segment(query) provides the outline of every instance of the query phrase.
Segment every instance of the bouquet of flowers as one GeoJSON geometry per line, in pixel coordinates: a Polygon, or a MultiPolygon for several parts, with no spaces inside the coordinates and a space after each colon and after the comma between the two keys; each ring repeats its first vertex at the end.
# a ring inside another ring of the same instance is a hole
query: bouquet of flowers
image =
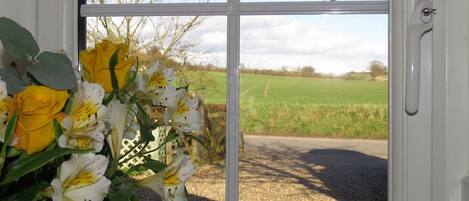
{"type": "Polygon", "coordinates": [[[138,58],[128,55],[128,44],[116,44],[105,40],[95,45],[94,49],[80,52],[81,71],[74,69],[71,62],[64,54],[45,51],[41,52],[33,37],[27,30],[8,18],[0,18],[0,39],[5,51],[11,58],[12,62],[0,69],[0,172],[0,200],[42,200],[65,201],[138,200],[132,193],[139,188],[148,188],[159,194],[163,200],[186,200],[185,180],[194,173],[194,167],[188,155],[181,150],[177,150],[169,164],[150,158],[148,154],[161,148],[166,144],[174,140],[187,143],[185,138],[195,138],[191,133],[201,127],[200,113],[198,111],[198,98],[188,92],[188,86],[177,88],[173,86],[175,79],[173,70],[157,63],[147,69],[139,69],[138,58]],[[145,149],[155,138],[152,131],[159,127],[164,127],[167,131],[159,146],[151,150],[145,149]],[[141,179],[133,179],[128,175],[136,171],[150,171],[151,175],[141,179]],[[136,140],[135,146],[123,152],[122,143],[124,138],[136,140]],[[143,157],[143,162],[123,169],[121,164],[131,161],[134,157],[143,157]]]}

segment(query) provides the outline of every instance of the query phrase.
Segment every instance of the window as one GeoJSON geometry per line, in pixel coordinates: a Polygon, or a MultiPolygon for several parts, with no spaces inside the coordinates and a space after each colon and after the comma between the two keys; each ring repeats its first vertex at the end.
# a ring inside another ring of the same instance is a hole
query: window
{"type": "MultiPolygon", "coordinates": [[[[226,177],[225,198],[229,201],[235,201],[239,199],[239,164],[240,118],[240,98],[241,94],[240,87],[240,59],[244,62],[248,60],[253,61],[262,57],[250,59],[248,54],[240,53],[248,51],[246,47],[248,40],[242,41],[242,27],[248,26],[244,20],[257,18],[279,20],[275,16],[296,16],[300,21],[303,15],[331,14],[342,15],[346,18],[350,15],[379,15],[385,22],[388,11],[388,2],[383,0],[375,1],[313,1],[303,2],[291,1],[285,2],[252,0],[206,1],[154,1],[158,3],[146,1],[137,1],[137,4],[116,4],[120,1],[104,1],[98,4],[85,4],[87,3],[100,2],[91,0],[86,1],[82,0],[80,30],[80,48],[84,48],[88,40],[90,46],[93,42],[92,37],[98,38],[107,35],[100,27],[86,26],[85,18],[91,23],[106,17],[111,17],[116,20],[125,23],[126,18],[132,17],[151,16],[147,22],[149,25],[157,23],[162,19],[169,19],[185,21],[189,21],[195,17],[206,18],[204,28],[209,35],[204,37],[201,33],[196,30],[186,36],[200,39],[201,44],[205,47],[204,51],[189,51],[190,55],[182,55],[198,57],[198,64],[208,60],[208,64],[216,63],[220,66],[226,66],[226,70],[218,78],[218,84],[226,84],[226,96],[219,95],[207,101],[215,103],[226,102],[226,177]],[[96,36],[87,35],[86,29],[95,31],[96,36]],[[226,41],[225,46],[221,44],[212,40],[221,40],[226,41]],[[204,58],[204,55],[210,55],[211,58],[204,58]],[[226,80],[224,77],[226,72],[226,80]]],[[[145,41],[139,40],[143,48],[145,41]]],[[[225,87],[219,87],[223,91],[225,87]]],[[[145,32],[149,30],[141,30],[145,32]]],[[[177,58],[184,59],[184,57],[177,58]]]]}

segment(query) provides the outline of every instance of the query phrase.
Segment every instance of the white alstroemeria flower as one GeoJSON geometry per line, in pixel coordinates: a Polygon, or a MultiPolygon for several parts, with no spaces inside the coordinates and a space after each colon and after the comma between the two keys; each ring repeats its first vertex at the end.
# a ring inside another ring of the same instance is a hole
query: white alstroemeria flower
{"type": "Polygon", "coordinates": [[[108,192],[111,181],[104,176],[108,163],[108,159],[102,155],[96,155],[93,153],[88,153],[84,154],[73,154],[70,159],[61,164],[59,177],[54,179],[51,183],[53,190],[52,197],[53,201],[101,201],[104,199],[108,192]]]}
{"type": "Polygon", "coordinates": [[[179,152],[171,163],[161,171],[156,174],[143,179],[137,182],[137,185],[144,187],[148,187],[158,194],[166,201],[185,201],[187,200],[185,192],[185,182],[188,178],[194,174],[195,170],[194,166],[189,157],[181,152],[179,152]]]}
{"type": "Polygon", "coordinates": [[[95,152],[99,152],[103,146],[104,137],[103,133],[105,116],[107,111],[106,107],[102,103],[104,96],[104,90],[102,86],[97,84],[85,82],[80,83],[77,92],[76,92],[72,101],[72,107],[70,113],[64,117],[61,123],[64,129],[64,133],[60,137],[58,143],[60,147],[65,147],[77,149],[88,149],[93,148],[95,152]]]}
{"type": "Polygon", "coordinates": [[[175,102],[176,98],[176,89],[170,84],[175,78],[173,69],[169,68],[165,70],[158,61],[156,63],[145,71],[142,75],[137,77],[137,81],[139,90],[149,95],[154,105],[168,106],[169,108],[175,102]]]}
{"type": "MultiPolygon", "coordinates": [[[[7,102],[10,97],[9,97],[7,93],[6,82],[4,82],[0,77],[0,142],[4,142],[6,128],[8,121],[8,115],[7,102]]],[[[12,140],[10,143],[11,146],[13,146],[18,142],[14,134],[12,140]]]]}
{"type": "Polygon", "coordinates": [[[110,127],[111,132],[106,138],[111,150],[112,155],[114,159],[118,159],[120,157],[120,153],[125,131],[126,131],[126,127],[129,110],[128,106],[124,104],[120,103],[120,101],[116,100],[112,100],[108,105],[108,120],[110,127]]]}
{"type": "Polygon", "coordinates": [[[198,105],[198,99],[195,97],[190,97],[184,89],[177,90],[177,103],[175,109],[169,108],[166,110],[164,119],[167,124],[168,122],[171,126],[184,132],[189,132],[200,129],[201,125],[201,120],[200,113],[197,109],[198,105]]]}

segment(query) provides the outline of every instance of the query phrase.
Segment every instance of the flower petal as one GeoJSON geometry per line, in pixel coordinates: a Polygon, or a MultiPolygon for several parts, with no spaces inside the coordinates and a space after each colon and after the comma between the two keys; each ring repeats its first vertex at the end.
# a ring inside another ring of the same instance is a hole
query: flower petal
{"type": "Polygon", "coordinates": [[[127,105],[119,103],[121,102],[117,100],[113,100],[109,103],[108,107],[109,117],[109,122],[111,126],[111,132],[112,133],[107,136],[107,141],[110,146],[113,158],[119,158],[121,147],[122,142],[125,130],[127,114],[129,109],[128,109],[127,105]]]}
{"type": "Polygon", "coordinates": [[[173,186],[169,186],[165,187],[165,195],[164,200],[171,201],[187,201],[186,195],[185,184],[178,184],[180,185],[173,186]]]}
{"type": "Polygon", "coordinates": [[[170,124],[171,125],[177,129],[178,129],[184,132],[189,132],[193,131],[198,130],[201,128],[201,123],[202,125],[200,114],[198,111],[194,110],[190,110],[190,111],[182,115],[175,115],[172,120],[170,124]]]}
{"type": "Polygon", "coordinates": [[[103,201],[106,196],[109,190],[109,186],[111,185],[111,181],[105,177],[102,177],[100,180],[95,183],[91,185],[65,192],[64,197],[68,199],[68,200],[79,201],[103,201]]]}
{"type": "Polygon", "coordinates": [[[53,179],[51,183],[51,185],[53,189],[52,200],[55,201],[64,201],[63,193],[62,184],[59,179],[53,179]]]}

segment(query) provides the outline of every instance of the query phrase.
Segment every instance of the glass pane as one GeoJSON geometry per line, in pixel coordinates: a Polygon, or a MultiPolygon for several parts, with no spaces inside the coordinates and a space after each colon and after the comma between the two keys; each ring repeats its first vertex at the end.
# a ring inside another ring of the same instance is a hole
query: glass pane
{"type": "MultiPolygon", "coordinates": [[[[176,141],[165,145],[160,151],[147,155],[154,159],[169,163],[175,150],[181,147],[189,154],[196,167],[196,173],[190,177],[186,183],[187,191],[189,195],[188,200],[223,200],[225,196],[225,182],[224,171],[225,145],[224,138],[225,134],[226,102],[224,87],[226,83],[225,79],[227,23],[226,17],[199,17],[190,16],[186,17],[99,17],[87,18],[87,46],[91,48],[105,39],[118,43],[130,43],[130,55],[138,57],[142,72],[159,61],[165,68],[173,68],[177,79],[173,85],[183,88],[187,87],[189,95],[199,99],[197,109],[201,114],[201,120],[202,127],[199,131],[192,133],[198,140],[194,138],[180,138],[176,141]],[[217,69],[217,73],[205,71],[206,69],[217,69]]],[[[154,134],[156,140],[150,144],[150,148],[155,148],[162,144],[167,132],[155,129],[154,134]]],[[[121,169],[139,164],[141,161],[133,161],[121,169]]],[[[146,197],[139,200],[160,200],[153,197],[146,197]]],[[[142,177],[154,172],[145,172],[135,176],[142,177]]],[[[133,142],[125,141],[123,147],[127,146],[133,142]]],[[[141,193],[142,197],[151,193],[141,193]]]]}
{"type": "Polygon", "coordinates": [[[167,3],[213,3],[228,2],[225,0],[87,0],[87,4],[148,4],[167,3]]]}
{"type": "Polygon", "coordinates": [[[240,159],[240,199],[245,201],[256,200],[280,201],[287,200],[386,200],[387,192],[387,136],[388,52],[388,34],[387,15],[318,15],[314,16],[241,16],[241,33],[240,128],[242,136],[240,159]]]}
{"type": "MultiPolygon", "coordinates": [[[[242,2],[305,2],[322,1],[332,1],[330,0],[239,0],[242,2]]],[[[333,0],[336,1],[389,1],[387,0],[333,0]]]]}

